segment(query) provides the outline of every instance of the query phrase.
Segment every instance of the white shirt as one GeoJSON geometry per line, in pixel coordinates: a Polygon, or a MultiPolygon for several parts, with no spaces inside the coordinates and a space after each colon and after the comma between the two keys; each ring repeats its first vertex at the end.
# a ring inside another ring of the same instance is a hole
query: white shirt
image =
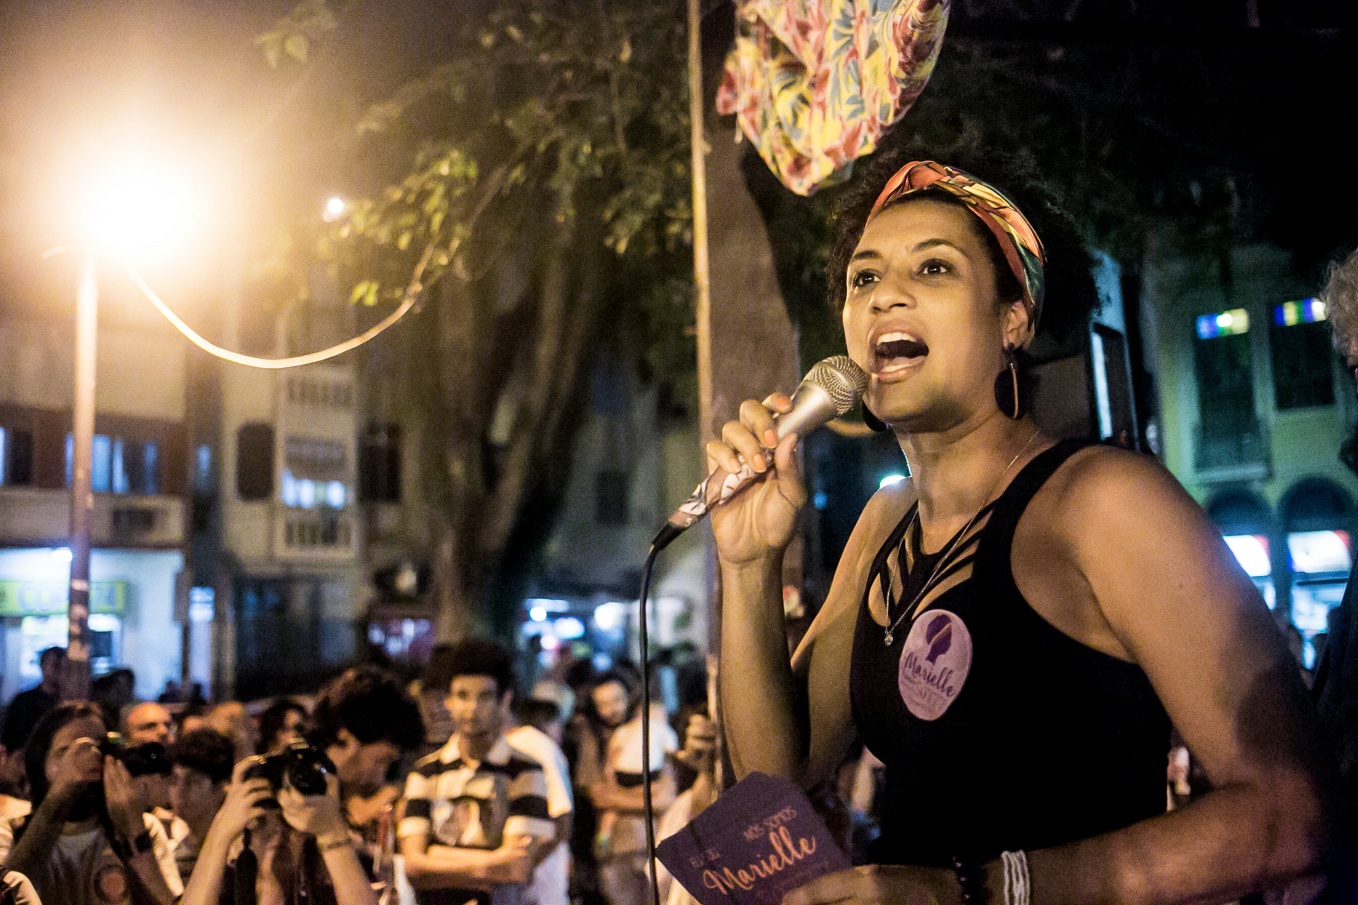
{"type": "MultiPolygon", "coordinates": [[[[505,736],[511,747],[529,756],[542,766],[547,789],[548,812],[554,820],[574,810],[568,763],[559,746],[548,736],[532,726],[523,725],[508,731],[505,736]]],[[[569,905],[568,891],[570,860],[568,841],[562,841],[534,870],[533,879],[527,890],[528,905],[569,905]]]]}

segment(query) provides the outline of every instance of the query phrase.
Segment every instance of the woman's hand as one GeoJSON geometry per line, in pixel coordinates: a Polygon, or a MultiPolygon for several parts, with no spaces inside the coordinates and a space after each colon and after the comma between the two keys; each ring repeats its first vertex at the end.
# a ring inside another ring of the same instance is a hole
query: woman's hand
{"type": "Polygon", "coordinates": [[[758,475],[773,470],[767,479],[745,491],[730,502],[714,509],[711,514],[713,529],[721,562],[732,565],[757,560],[786,547],[795,533],[798,515],[807,495],[796,461],[795,448],[798,438],[794,433],[778,441],[773,414],[789,412],[792,402],[786,394],[774,393],[761,403],[750,399],[741,404],[739,420],[726,422],[722,430],[722,439],[709,442],[706,448],[709,471],[718,467],[732,475],[748,464],[758,475]]]}
{"type": "Polygon", "coordinates": [[[147,830],[142,815],[146,808],[126,766],[115,757],[106,755],[103,760],[103,781],[108,813],[114,829],[125,839],[133,840],[147,830]]]}
{"type": "Polygon", "coordinates": [[[78,738],[64,752],[59,762],[57,774],[50,786],[49,796],[60,802],[69,802],[86,786],[100,781],[102,777],[102,759],[96,742],[89,738],[78,738]]]}
{"type": "Polygon", "coordinates": [[[285,821],[296,830],[316,837],[321,844],[349,838],[349,829],[344,817],[338,789],[338,779],[332,775],[326,775],[327,792],[322,795],[305,796],[289,784],[279,790],[277,797],[285,821]]]}
{"type": "MultiPolygon", "coordinates": [[[[827,875],[805,884],[784,897],[783,905],[827,905],[831,903],[848,901],[873,905],[962,905],[962,889],[953,872],[945,869],[889,865],[867,865],[827,875]]],[[[991,901],[1002,901],[1004,891],[995,887],[992,879],[988,886],[991,901]]]]}
{"type": "Polygon", "coordinates": [[[243,759],[234,768],[231,782],[226,791],[225,798],[213,822],[214,828],[220,827],[228,840],[233,839],[258,819],[264,817],[268,812],[265,802],[274,797],[268,781],[262,777],[248,778],[243,777],[249,768],[259,763],[263,759],[256,756],[243,759]]]}

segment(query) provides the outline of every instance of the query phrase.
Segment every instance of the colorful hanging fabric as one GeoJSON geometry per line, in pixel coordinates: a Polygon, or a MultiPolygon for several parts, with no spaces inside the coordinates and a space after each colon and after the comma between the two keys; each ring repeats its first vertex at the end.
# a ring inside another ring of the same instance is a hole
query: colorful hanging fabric
{"type": "Polygon", "coordinates": [[[902,115],[919,96],[932,73],[946,27],[951,0],[737,0],[737,38],[728,56],[717,98],[718,112],[737,115],[739,126],[783,184],[799,194],[807,196],[858,157],[874,150],[882,133],[902,115]]]}

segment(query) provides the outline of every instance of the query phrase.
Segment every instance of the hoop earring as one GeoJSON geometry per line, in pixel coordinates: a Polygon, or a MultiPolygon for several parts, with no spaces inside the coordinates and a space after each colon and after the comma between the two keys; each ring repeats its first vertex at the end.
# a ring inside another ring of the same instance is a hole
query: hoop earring
{"type": "Polygon", "coordinates": [[[1006,361],[1006,366],[995,379],[995,397],[998,408],[1007,417],[1016,421],[1027,414],[1025,400],[1023,396],[1014,347],[1006,346],[1004,350],[1006,361]]]}

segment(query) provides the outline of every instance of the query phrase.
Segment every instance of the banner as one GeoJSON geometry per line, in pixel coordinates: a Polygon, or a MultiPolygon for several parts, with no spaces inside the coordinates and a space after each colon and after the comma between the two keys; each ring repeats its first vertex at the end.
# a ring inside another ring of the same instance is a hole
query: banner
{"type": "MultiPolygon", "coordinates": [[[[68,607],[69,587],[68,582],[56,581],[10,581],[0,581],[0,616],[40,616],[65,615],[68,607]]],[[[126,611],[127,593],[127,582],[122,580],[91,582],[89,601],[91,613],[122,615],[126,611]]]]}
{"type": "Polygon", "coordinates": [[[941,48],[951,0],[737,0],[737,32],[734,49],[728,54],[717,98],[718,112],[736,115],[741,128],[781,183],[803,196],[837,177],[855,159],[874,150],[882,134],[907,111],[926,86],[941,48]]]}

